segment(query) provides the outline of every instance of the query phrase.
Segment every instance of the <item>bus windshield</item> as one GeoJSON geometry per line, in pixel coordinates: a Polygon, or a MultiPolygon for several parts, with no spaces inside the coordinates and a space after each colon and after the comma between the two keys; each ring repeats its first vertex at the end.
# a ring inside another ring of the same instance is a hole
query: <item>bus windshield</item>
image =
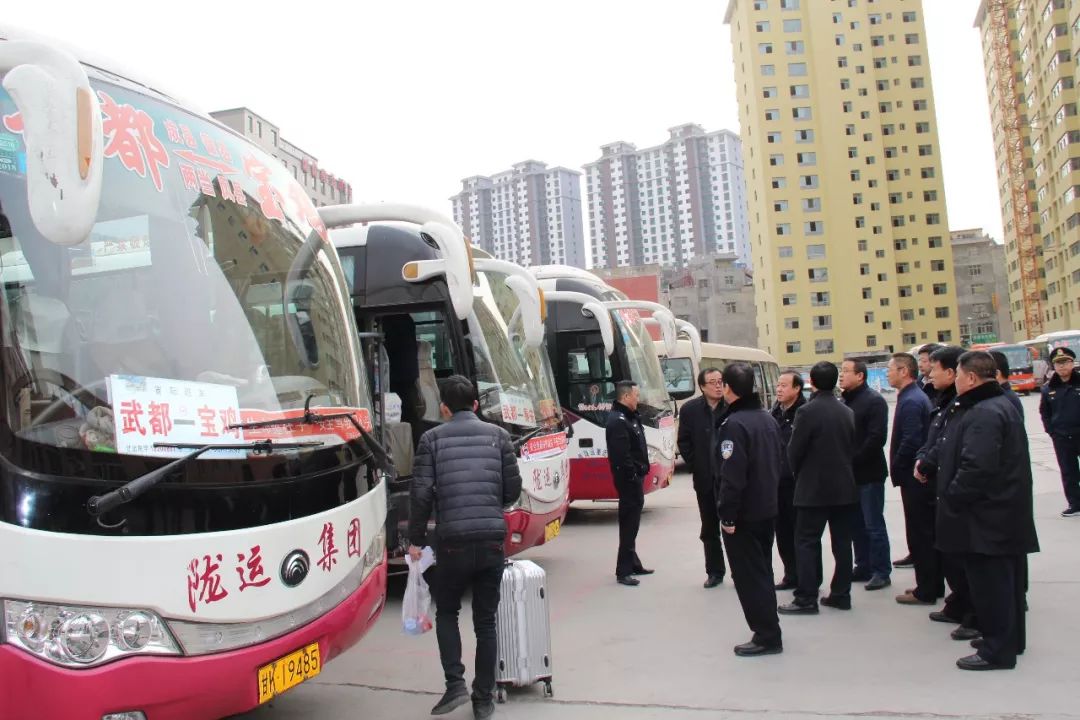
{"type": "MultiPolygon", "coordinates": [[[[241,431],[232,424],[299,416],[306,405],[352,409],[364,424],[370,420],[370,398],[355,335],[341,331],[352,323],[349,297],[323,225],[306,194],[281,163],[211,121],[118,84],[94,82],[102,108],[105,161],[102,196],[96,224],[85,241],[71,247],[57,246],[38,234],[28,216],[24,165],[0,156],[0,320],[3,330],[4,429],[22,439],[64,448],[137,455],[169,455],[180,451],[155,447],[155,443],[208,444],[269,438],[339,444],[355,434],[351,428],[292,425],[241,431]]],[[[14,102],[0,88],[0,146],[23,150],[14,102]]]]}
{"type": "Polygon", "coordinates": [[[1001,352],[1006,356],[1011,373],[1017,373],[1021,372],[1028,373],[1032,371],[1032,360],[1030,351],[1027,347],[1020,345],[1008,345],[988,348],[988,351],[996,351],[1001,352]]]}
{"type": "Polygon", "coordinates": [[[495,421],[505,423],[513,432],[536,427],[551,417],[550,400],[542,386],[533,383],[529,369],[511,342],[506,326],[483,298],[477,298],[468,320],[475,358],[481,414],[495,421]]]}
{"type": "Polygon", "coordinates": [[[1065,347],[1080,355],[1080,333],[1075,334],[1065,334],[1058,336],[1053,336],[1047,339],[1048,353],[1058,347],[1065,347]]]}
{"type": "Polygon", "coordinates": [[[664,357],[660,361],[667,390],[669,394],[681,394],[688,393],[693,394],[695,389],[695,381],[691,359],[684,357],[664,357]]]}
{"type": "Polygon", "coordinates": [[[638,384],[641,404],[655,411],[666,411],[672,409],[663,373],[647,328],[636,310],[618,310],[611,313],[617,334],[622,338],[626,354],[626,364],[632,380],[638,384]]]}

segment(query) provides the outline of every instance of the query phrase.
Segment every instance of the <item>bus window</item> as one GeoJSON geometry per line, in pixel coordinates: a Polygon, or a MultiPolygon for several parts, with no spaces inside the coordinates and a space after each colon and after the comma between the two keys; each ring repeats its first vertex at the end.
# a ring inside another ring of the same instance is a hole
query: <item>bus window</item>
{"type": "Polygon", "coordinates": [[[769,394],[766,386],[761,364],[759,363],[753,363],[752,365],[755,377],[755,390],[759,393],[762,400],[764,402],[769,394]]]}
{"type": "Polygon", "coordinates": [[[666,388],[671,397],[679,400],[692,397],[695,391],[695,381],[691,358],[673,358],[667,357],[660,360],[663,371],[666,388]]]}
{"type": "Polygon", "coordinates": [[[614,397],[614,384],[609,360],[604,354],[602,346],[573,350],[567,353],[567,397],[560,399],[569,407],[579,411],[595,410],[609,410],[614,397]]]}

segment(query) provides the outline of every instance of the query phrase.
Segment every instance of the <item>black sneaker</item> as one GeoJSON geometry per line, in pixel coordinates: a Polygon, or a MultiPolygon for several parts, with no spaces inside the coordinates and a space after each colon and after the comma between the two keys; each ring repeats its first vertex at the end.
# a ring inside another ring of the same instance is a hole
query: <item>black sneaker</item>
{"type": "Polygon", "coordinates": [[[1061,517],[1067,518],[1072,517],[1080,517],[1080,508],[1070,507],[1061,512],[1061,517]]]}
{"type": "Polygon", "coordinates": [[[485,701],[473,701],[473,712],[475,720],[485,720],[493,716],[495,709],[495,705],[493,700],[490,699],[485,701]]]}
{"type": "Polygon", "coordinates": [[[912,556],[909,554],[903,558],[893,561],[893,568],[902,568],[913,567],[913,561],[912,556]]]}
{"type": "Polygon", "coordinates": [[[790,615],[802,615],[819,614],[819,609],[818,602],[803,604],[793,601],[792,603],[781,605],[776,609],[779,614],[790,615]]]}
{"type": "Polygon", "coordinates": [[[464,686],[448,689],[440,700],[431,710],[431,715],[442,715],[447,714],[469,701],[470,697],[469,693],[464,686]]]}

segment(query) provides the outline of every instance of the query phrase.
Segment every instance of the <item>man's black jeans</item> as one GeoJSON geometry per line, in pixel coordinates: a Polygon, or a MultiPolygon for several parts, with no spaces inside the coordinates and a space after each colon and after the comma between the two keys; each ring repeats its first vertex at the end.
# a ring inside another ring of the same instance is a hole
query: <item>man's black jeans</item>
{"type": "Polygon", "coordinates": [[[447,689],[465,686],[461,639],[458,621],[462,598],[466,590],[471,590],[473,622],[476,639],[475,673],[472,695],[474,701],[488,702],[493,697],[497,657],[496,616],[500,598],[500,589],[505,559],[502,541],[478,541],[462,543],[440,543],[436,555],[437,563],[432,569],[430,583],[436,606],[436,632],[447,689]]]}

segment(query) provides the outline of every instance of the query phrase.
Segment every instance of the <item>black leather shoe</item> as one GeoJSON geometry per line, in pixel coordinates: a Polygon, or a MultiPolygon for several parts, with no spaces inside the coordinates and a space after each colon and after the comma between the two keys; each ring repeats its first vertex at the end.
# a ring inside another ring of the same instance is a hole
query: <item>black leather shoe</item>
{"type": "Polygon", "coordinates": [[[903,558],[893,561],[893,568],[902,568],[913,567],[913,560],[910,554],[909,554],[903,558]]]}
{"type": "Polygon", "coordinates": [[[870,580],[864,587],[865,590],[870,591],[874,591],[888,587],[891,585],[891,578],[879,576],[873,576],[870,580]]]}
{"type": "Polygon", "coordinates": [[[954,624],[960,624],[960,621],[948,615],[942,611],[934,611],[929,614],[929,620],[936,622],[954,624]]]}
{"type": "Polygon", "coordinates": [[[873,577],[873,573],[869,570],[861,568],[853,568],[852,581],[855,582],[869,582],[873,577]]]}
{"type": "Polygon", "coordinates": [[[830,595],[820,599],[820,605],[840,610],[851,610],[852,605],[850,596],[837,596],[830,595]]]}
{"type": "Polygon", "coordinates": [[[734,647],[734,652],[737,656],[744,657],[749,657],[774,654],[779,654],[783,652],[782,645],[774,646],[763,646],[752,641],[734,647]]]}
{"type": "Polygon", "coordinates": [[[640,576],[650,575],[656,572],[652,569],[648,569],[643,567],[640,567],[632,570],[631,575],[640,576]]]}
{"type": "Polygon", "coordinates": [[[618,576],[616,581],[620,584],[628,586],[638,586],[640,583],[640,581],[633,577],[629,576],[618,576]]]}
{"type": "Polygon", "coordinates": [[[817,603],[804,604],[800,604],[796,602],[780,605],[777,609],[777,613],[788,615],[806,615],[819,613],[819,607],[817,603]]]}
{"type": "Polygon", "coordinates": [[[703,586],[706,589],[711,589],[716,587],[722,584],[724,579],[723,576],[709,575],[703,586]]]}
{"type": "Polygon", "coordinates": [[[959,627],[950,632],[950,637],[954,640],[960,641],[971,640],[981,638],[982,634],[978,629],[963,627],[959,627]]]}
{"type": "Polygon", "coordinates": [[[485,720],[492,717],[495,710],[495,706],[493,700],[488,700],[483,702],[473,701],[473,712],[475,720],[485,720]]]}
{"type": "Polygon", "coordinates": [[[783,591],[794,590],[797,586],[797,581],[785,579],[778,583],[774,586],[775,590],[779,591],[783,591]]]}
{"type": "Polygon", "coordinates": [[[978,653],[961,658],[956,661],[957,667],[964,670],[978,671],[995,670],[1013,669],[1013,666],[1008,666],[990,662],[984,659],[978,653]]]}
{"type": "Polygon", "coordinates": [[[469,701],[470,697],[469,693],[464,686],[456,688],[448,689],[437,704],[431,710],[431,715],[442,715],[447,714],[469,701]]]}

